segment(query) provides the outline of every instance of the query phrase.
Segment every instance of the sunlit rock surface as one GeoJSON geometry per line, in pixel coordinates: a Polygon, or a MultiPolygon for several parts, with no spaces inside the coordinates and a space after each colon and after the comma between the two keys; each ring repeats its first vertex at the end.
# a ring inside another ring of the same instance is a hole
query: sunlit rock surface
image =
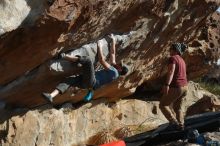
{"type": "MultiPolygon", "coordinates": [[[[44,99],[41,97],[41,93],[46,91],[51,92],[56,85],[67,76],[71,74],[79,74],[78,68],[70,63],[58,59],[57,56],[60,52],[68,52],[86,49],[87,51],[83,54],[89,55],[94,62],[97,63],[96,46],[97,40],[102,39],[105,46],[106,56],[108,53],[109,42],[106,34],[112,33],[118,36],[117,43],[117,61],[122,60],[130,66],[130,74],[121,78],[97,91],[95,98],[106,97],[122,98],[135,92],[135,89],[143,83],[162,77],[165,72],[166,58],[169,56],[168,49],[172,42],[181,41],[188,43],[190,47],[188,53],[184,56],[188,66],[188,74],[189,78],[194,78],[208,71],[210,67],[204,59],[205,57],[209,61],[214,60],[208,53],[209,46],[206,45],[205,38],[200,38],[200,42],[193,43],[206,23],[206,17],[217,9],[218,0],[199,0],[191,1],[187,0],[165,1],[150,1],[146,0],[140,1],[127,0],[119,1],[86,1],[82,0],[78,1],[69,0],[41,1],[28,1],[20,0],[15,2],[4,0],[0,4],[3,9],[0,10],[1,14],[1,26],[4,30],[0,39],[0,82],[1,86],[0,91],[0,100],[15,106],[28,107],[33,107],[37,105],[41,105],[45,103],[44,99]],[[192,45],[203,43],[202,48],[192,45]],[[6,21],[9,16],[12,20],[6,21]],[[67,66],[60,65],[64,62],[67,66]],[[56,66],[60,70],[53,69],[56,66]],[[16,20],[16,25],[12,22],[16,20]],[[24,23],[28,25],[18,25],[24,23]]],[[[58,104],[68,101],[79,102],[85,94],[83,91],[70,91],[54,101],[58,104]]]]}
{"type": "MultiPolygon", "coordinates": [[[[53,145],[58,146],[63,145],[68,146],[84,144],[102,144],[104,135],[108,137],[106,142],[116,140],[157,128],[158,126],[167,122],[166,118],[164,117],[159,108],[159,100],[149,100],[149,97],[145,96],[141,99],[125,99],[109,103],[107,99],[103,98],[98,99],[86,104],[77,104],[73,105],[70,103],[65,104],[56,109],[49,105],[42,106],[31,110],[27,109],[18,108],[12,111],[4,110],[0,112],[1,115],[0,120],[0,134],[1,144],[4,146],[15,146],[19,145],[26,146],[38,146],[53,145]]],[[[194,114],[201,113],[202,109],[204,113],[212,110],[213,109],[219,110],[220,101],[216,102],[214,104],[206,102],[207,106],[212,108],[208,109],[204,106],[197,106],[197,108],[201,110],[191,113],[189,109],[197,105],[197,102],[204,98],[209,96],[211,100],[215,101],[216,97],[203,89],[197,84],[190,82],[188,94],[183,103],[184,107],[183,109],[187,114],[194,114]]]]}

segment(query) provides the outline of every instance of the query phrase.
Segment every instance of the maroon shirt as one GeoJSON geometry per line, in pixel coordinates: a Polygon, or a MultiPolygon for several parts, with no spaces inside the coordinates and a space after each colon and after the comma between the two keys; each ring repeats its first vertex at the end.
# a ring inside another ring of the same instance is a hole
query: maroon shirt
{"type": "Polygon", "coordinates": [[[169,60],[169,64],[175,64],[176,66],[175,65],[175,70],[173,78],[171,82],[170,87],[182,87],[187,85],[186,69],[186,65],[184,60],[183,59],[183,58],[178,55],[173,55],[175,56],[171,56],[169,60]]]}

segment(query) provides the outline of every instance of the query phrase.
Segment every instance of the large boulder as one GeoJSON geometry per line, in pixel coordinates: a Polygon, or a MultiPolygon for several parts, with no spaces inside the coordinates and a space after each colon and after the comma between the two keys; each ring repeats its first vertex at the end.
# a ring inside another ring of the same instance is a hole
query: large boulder
{"type": "MultiPolygon", "coordinates": [[[[61,65],[64,61],[56,58],[60,52],[66,52],[70,53],[76,51],[81,48],[86,48],[93,61],[97,62],[95,51],[97,40],[102,39],[106,46],[106,52],[110,43],[106,39],[106,34],[113,33],[121,38],[117,45],[117,61],[122,60],[130,66],[130,74],[117,80],[111,84],[104,86],[95,93],[95,98],[104,97],[108,97],[121,98],[130,95],[135,92],[136,88],[143,83],[160,77],[164,75],[164,69],[169,47],[172,42],[183,41],[190,44],[197,37],[201,29],[206,23],[206,18],[216,10],[219,3],[219,0],[196,0],[192,1],[188,0],[164,1],[142,0],[135,1],[131,0],[101,1],[84,0],[76,1],[71,0],[37,1],[30,2],[21,0],[15,3],[4,0],[0,5],[8,10],[14,8],[25,8],[26,10],[20,11],[25,13],[22,18],[14,19],[19,25],[15,25],[2,34],[0,40],[0,82],[1,86],[0,91],[0,100],[7,103],[15,106],[32,107],[43,104],[47,102],[41,97],[41,93],[47,91],[52,91],[56,85],[66,76],[73,74],[79,74],[78,68],[66,62],[67,68],[61,65]],[[29,22],[22,21],[26,17],[29,22]],[[62,68],[57,70],[52,67],[62,68]],[[123,36],[127,37],[124,40],[123,36]]],[[[190,78],[197,77],[209,70],[209,66],[204,60],[208,48],[204,47],[200,48],[194,47],[190,47],[189,51],[184,57],[188,65],[188,74],[190,78]]],[[[65,94],[54,101],[58,104],[68,101],[79,102],[85,94],[83,91],[70,91],[65,94]]],[[[5,11],[10,17],[17,17],[16,13],[12,11],[5,11]]],[[[205,43],[203,37],[201,42],[205,43]]],[[[4,22],[8,18],[4,17],[4,22]]],[[[4,13],[0,13],[2,17],[4,13]]],[[[6,28],[6,26],[0,26],[6,28]]]]}
{"type": "MultiPolygon", "coordinates": [[[[77,145],[94,144],[99,142],[94,140],[95,136],[108,131],[110,135],[116,139],[117,131],[125,127],[130,127],[134,134],[142,132],[145,130],[151,130],[155,128],[159,125],[167,121],[158,108],[159,104],[156,102],[147,103],[139,100],[122,100],[114,104],[105,103],[103,99],[100,99],[83,105],[78,108],[71,105],[72,104],[67,104],[58,110],[50,107],[46,106],[33,110],[22,112],[20,108],[20,112],[14,112],[14,117],[4,117],[8,120],[0,124],[0,145],[5,146],[16,146],[20,145],[25,146],[41,146],[52,145],[59,146],[63,145],[68,146],[77,145]]],[[[2,121],[5,114],[1,114],[0,120],[2,121]]]]}
{"type": "Polygon", "coordinates": [[[34,25],[36,21],[42,14],[48,6],[46,1],[42,0],[1,0],[0,5],[0,14],[1,18],[0,25],[0,35],[4,34],[4,33],[12,31],[18,28],[24,27],[28,27],[34,25]]]}
{"type": "MultiPolygon", "coordinates": [[[[96,145],[120,139],[157,128],[161,124],[167,123],[166,119],[161,112],[159,108],[159,100],[150,100],[144,97],[138,100],[136,99],[125,99],[109,103],[106,98],[101,98],[85,104],[77,104],[73,105],[69,103],[62,105],[60,108],[56,109],[49,105],[42,106],[31,110],[29,109],[18,108],[11,111],[6,110],[2,111],[0,109],[0,145],[5,146],[15,146],[19,145],[26,146],[38,146],[53,145],[58,146],[62,145],[69,146],[75,145],[94,144],[96,145]]],[[[201,99],[205,96],[216,98],[214,95],[203,89],[196,83],[190,82],[188,94],[183,103],[183,112],[187,112],[192,107],[203,110],[203,106],[199,104],[201,99]]],[[[192,114],[197,114],[202,112],[197,111],[192,114]]]]}

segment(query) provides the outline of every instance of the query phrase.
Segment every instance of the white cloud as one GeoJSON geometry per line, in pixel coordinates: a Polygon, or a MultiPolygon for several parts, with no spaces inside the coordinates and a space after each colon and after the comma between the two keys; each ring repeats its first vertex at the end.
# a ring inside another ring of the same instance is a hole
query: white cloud
{"type": "Polygon", "coordinates": [[[220,12],[220,7],[216,10],[219,12],[220,12]]]}

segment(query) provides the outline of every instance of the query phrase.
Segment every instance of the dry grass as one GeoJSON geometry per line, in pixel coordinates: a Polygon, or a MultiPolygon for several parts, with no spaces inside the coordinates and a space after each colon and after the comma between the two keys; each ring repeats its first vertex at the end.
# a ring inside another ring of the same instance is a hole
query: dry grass
{"type": "Polygon", "coordinates": [[[94,136],[90,138],[90,139],[88,143],[88,144],[93,145],[99,145],[112,142],[115,141],[119,140],[118,139],[114,137],[112,133],[109,131],[105,130],[102,132],[100,132],[94,136]]]}
{"type": "Polygon", "coordinates": [[[195,80],[195,82],[199,83],[201,87],[212,93],[216,95],[219,95],[220,97],[220,85],[216,83],[217,84],[215,84],[204,82],[200,79],[196,79],[198,80],[195,80]]]}

